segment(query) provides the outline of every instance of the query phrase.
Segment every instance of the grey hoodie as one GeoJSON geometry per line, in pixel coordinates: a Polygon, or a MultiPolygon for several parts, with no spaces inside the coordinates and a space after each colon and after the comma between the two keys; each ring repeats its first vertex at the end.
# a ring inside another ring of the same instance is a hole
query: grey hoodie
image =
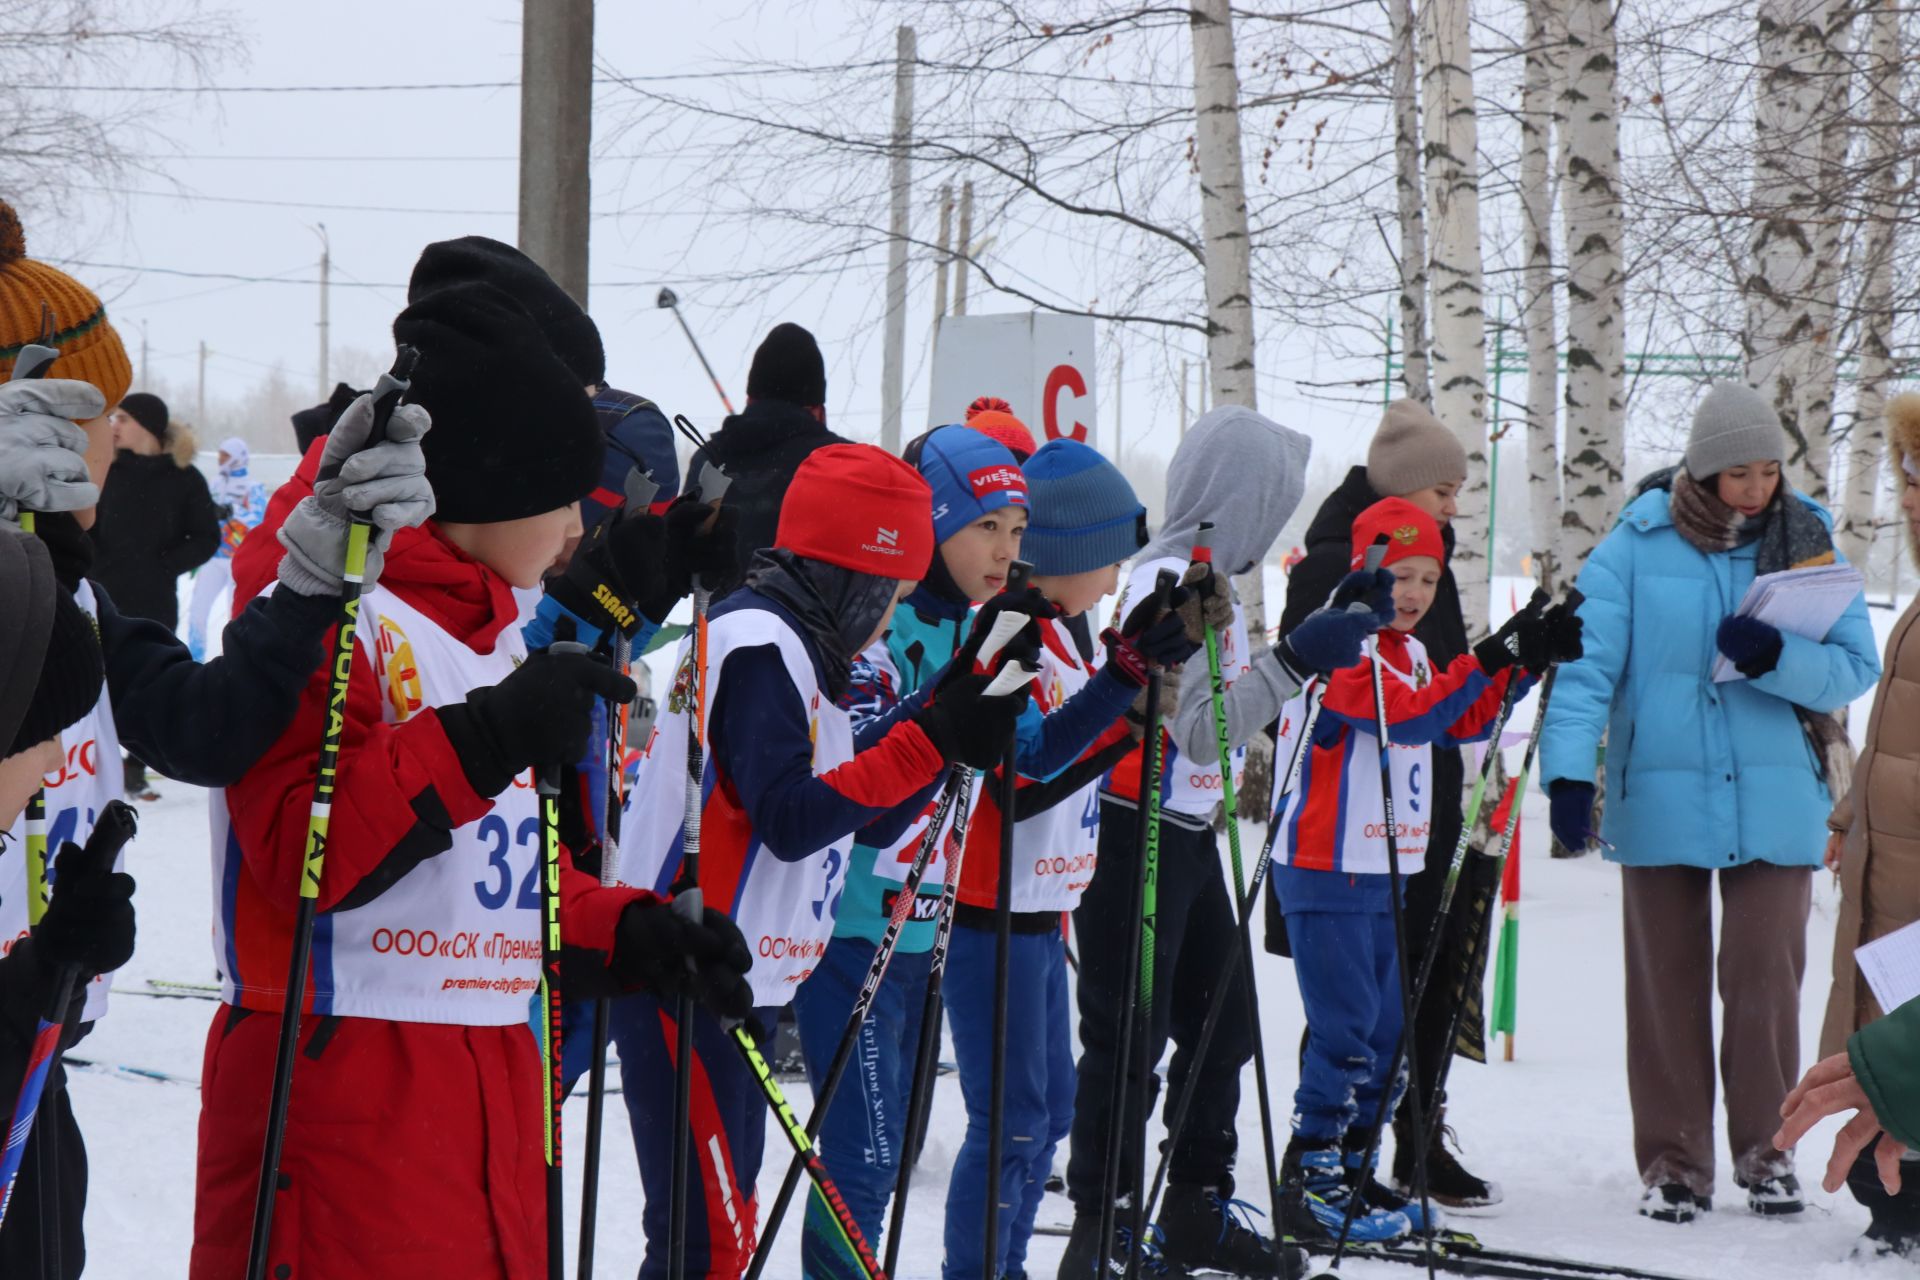
{"type": "MultiPolygon", "coordinates": [[[[1190,557],[1199,522],[1214,521],[1214,563],[1225,573],[1239,575],[1261,564],[1303,497],[1311,439],[1243,406],[1220,406],[1199,417],[1179,446],[1168,469],[1165,518],[1158,533],[1139,558],[1190,557]]],[[[1274,657],[1270,649],[1260,645],[1253,650],[1250,670],[1234,681],[1225,698],[1230,746],[1238,747],[1276,718],[1282,706],[1298,691],[1299,683],[1274,657]]],[[[1178,710],[1168,731],[1179,750],[1195,760],[1217,759],[1218,745],[1212,718],[1207,663],[1199,656],[1185,664],[1180,681],[1178,710]]]]}

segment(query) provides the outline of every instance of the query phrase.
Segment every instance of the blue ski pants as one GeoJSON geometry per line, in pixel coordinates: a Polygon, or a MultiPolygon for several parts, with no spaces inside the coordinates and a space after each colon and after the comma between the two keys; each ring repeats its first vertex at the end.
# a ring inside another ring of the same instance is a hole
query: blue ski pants
{"type": "Polygon", "coordinates": [[[1352,1124],[1371,1125],[1391,1070],[1403,1020],[1400,974],[1389,905],[1381,911],[1285,911],[1285,919],[1307,1023],[1307,1040],[1294,1101],[1292,1132],[1314,1144],[1341,1139],[1352,1124]]]}
{"type": "MultiPolygon", "coordinates": [[[[1072,1129],[1076,1083],[1064,938],[1057,928],[1046,934],[1016,933],[1011,937],[1002,1147],[998,1179],[997,1276],[1017,1276],[1026,1272],[1026,1252],[1055,1151],[1072,1129]]],[[[960,925],[954,929],[945,994],[967,1117],[967,1132],[952,1171],[946,1206],[944,1280],[976,1280],[984,1274],[986,1241],[983,1229],[988,1176],[996,946],[994,931],[960,925]]]]}

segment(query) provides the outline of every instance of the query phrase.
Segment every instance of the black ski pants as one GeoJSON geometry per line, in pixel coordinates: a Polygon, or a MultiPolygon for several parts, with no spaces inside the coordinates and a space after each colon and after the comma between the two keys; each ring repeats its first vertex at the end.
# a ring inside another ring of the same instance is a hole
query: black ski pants
{"type": "MultiPolygon", "coordinates": [[[[1077,1213],[1098,1213],[1103,1193],[1108,1131],[1118,1113],[1127,1135],[1139,1132],[1139,1035],[1148,1037],[1148,1060],[1157,1066],[1170,1038],[1175,1048],[1168,1074],[1167,1121],[1193,1064],[1193,1050],[1210,1002],[1226,1002],[1200,1073],[1195,1099],[1169,1169],[1169,1184],[1217,1187],[1224,1197],[1231,1194],[1241,1073],[1254,1051],[1242,985],[1249,978],[1242,967],[1232,986],[1222,991],[1219,981],[1238,942],[1235,908],[1213,832],[1163,822],[1160,827],[1152,1010],[1144,1022],[1136,1012],[1125,1099],[1119,1108],[1111,1094],[1121,1008],[1138,997],[1128,980],[1132,898],[1138,875],[1138,811],[1102,798],[1096,872],[1074,916],[1080,963],[1077,990],[1081,1044],[1067,1183],[1077,1213]]],[[[1134,1185],[1133,1141],[1123,1141],[1119,1188],[1123,1195],[1134,1185]]]]}

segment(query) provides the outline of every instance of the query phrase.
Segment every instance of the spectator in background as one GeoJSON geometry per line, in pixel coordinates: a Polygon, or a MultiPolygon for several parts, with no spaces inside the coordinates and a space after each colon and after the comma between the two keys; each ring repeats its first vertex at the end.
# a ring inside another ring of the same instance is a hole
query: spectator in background
{"type": "Polygon", "coordinates": [[[237,436],[222,441],[217,458],[218,470],[213,496],[220,519],[220,544],[213,558],[197,571],[189,608],[188,646],[195,661],[204,661],[207,655],[207,624],[217,600],[232,585],[231,558],[249,532],[260,524],[268,501],[265,486],[251,477],[249,469],[250,453],[248,445],[237,436]]]}
{"type": "MultiPolygon", "coordinates": [[[[94,579],[103,585],[123,615],[156,621],[174,631],[178,623],[178,578],[211,560],[221,546],[220,521],[206,481],[193,464],[196,444],[188,425],[171,421],[165,401],[146,392],[127,395],[109,415],[116,452],[102,491],[92,535],[95,551],[94,579]]],[[[125,761],[125,790],[133,798],[157,799],[141,760],[129,754],[125,761]]]]}

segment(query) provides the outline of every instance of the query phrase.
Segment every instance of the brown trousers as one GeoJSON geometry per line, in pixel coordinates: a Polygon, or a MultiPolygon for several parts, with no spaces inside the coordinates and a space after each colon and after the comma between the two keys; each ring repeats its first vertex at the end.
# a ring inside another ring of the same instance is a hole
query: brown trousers
{"type": "Polygon", "coordinates": [[[1623,867],[1628,1070],[1636,1159],[1645,1184],[1681,1183],[1703,1197],[1714,1190],[1714,1101],[1713,982],[1716,969],[1724,1013],[1718,1072],[1725,1085],[1729,1140],[1736,1176],[1744,1184],[1792,1171],[1792,1159],[1770,1144],[1780,1120],[1778,1108],[1800,1071],[1799,1004],[1811,894],[1811,868],[1754,863],[1718,871],[1722,911],[1719,956],[1714,957],[1712,922],[1713,871],[1684,867],[1623,867]]]}

